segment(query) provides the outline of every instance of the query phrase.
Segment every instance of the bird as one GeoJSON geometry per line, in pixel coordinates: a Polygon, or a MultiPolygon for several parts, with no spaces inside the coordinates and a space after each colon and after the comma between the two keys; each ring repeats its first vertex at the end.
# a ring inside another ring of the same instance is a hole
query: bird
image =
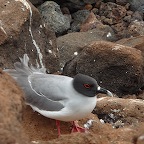
{"type": "Polygon", "coordinates": [[[99,86],[96,80],[90,76],[79,73],[72,77],[61,75],[52,74],[48,74],[45,67],[40,68],[40,67],[35,68],[31,65],[30,67],[29,64],[29,58],[27,54],[24,54],[23,58],[22,59],[21,57],[19,62],[14,63],[14,69],[5,69],[4,71],[11,75],[17,82],[24,92],[25,94],[25,100],[27,105],[28,105],[35,111],[46,117],[56,120],[56,124],[58,132],[58,136],[62,135],[61,134],[60,127],[60,121],[71,122],[72,122],[73,125],[72,132],[86,132],[86,128],[80,127],[76,121],[81,119],[85,117],[90,113],[92,112],[96,105],[97,99],[97,94],[100,93],[106,94],[110,96],[114,96],[113,95],[110,91],[103,88],[99,86]]]}

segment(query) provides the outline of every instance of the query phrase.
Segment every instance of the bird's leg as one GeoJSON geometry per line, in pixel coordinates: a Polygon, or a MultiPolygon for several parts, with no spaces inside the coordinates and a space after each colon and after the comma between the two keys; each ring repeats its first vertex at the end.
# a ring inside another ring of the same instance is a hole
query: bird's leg
{"type": "Polygon", "coordinates": [[[78,125],[78,121],[73,121],[72,124],[73,122],[73,127],[71,133],[76,132],[87,132],[87,130],[85,128],[81,127],[78,125]]]}
{"type": "Polygon", "coordinates": [[[60,121],[58,120],[56,120],[56,124],[58,132],[58,138],[61,134],[60,129],[60,121]]]}

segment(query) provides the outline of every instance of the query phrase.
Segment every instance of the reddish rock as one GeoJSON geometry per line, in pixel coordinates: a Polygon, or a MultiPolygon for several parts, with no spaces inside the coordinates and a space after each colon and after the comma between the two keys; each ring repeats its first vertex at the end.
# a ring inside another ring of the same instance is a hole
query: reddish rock
{"type": "Polygon", "coordinates": [[[104,120],[104,121],[112,124],[113,126],[114,127],[119,128],[117,127],[122,127],[130,125],[136,125],[138,123],[144,122],[144,101],[139,99],[127,99],[115,98],[103,97],[98,99],[96,109],[95,107],[94,113],[98,115],[99,118],[104,120]]]}
{"type": "MultiPolygon", "coordinates": [[[[53,144],[60,143],[58,144],[77,143],[87,143],[96,144],[94,143],[101,144],[109,144],[114,143],[127,144],[131,144],[138,139],[139,139],[139,136],[143,134],[144,128],[144,123],[133,123],[123,127],[115,129],[112,125],[108,123],[104,123],[96,116],[92,114],[91,114],[86,118],[83,119],[78,122],[82,126],[90,119],[94,120],[89,130],[89,133],[83,134],[85,133],[76,133],[70,134],[71,128],[71,126],[69,122],[61,122],[61,131],[62,135],[58,138],[57,137],[57,130],[55,124],[55,120],[52,120],[44,117],[40,115],[39,116],[37,112],[33,112],[31,108],[27,107],[24,111],[24,117],[23,126],[25,129],[25,133],[29,136],[31,141],[36,142],[42,144],[53,144]]],[[[111,104],[113,100],[114,101],[118,103],[118,100],[109,98],[107,102],[105,98],[105,105],[108,105],[104,107],[103,106],[104,111],[108,111],[106,109],[109,104],[110,107],[109,101],[111,104]]],[[[102,100],[98,102],[98,108],[100,111],[100,106],[102,102],[102,100]]],[[[113,103],[113,108],[116,110],[117,106],[116,104],[115,107],[113,103]]],[[[119,103],[123,106],[122,101],[123,101],[124,104],[124,99],[119,103]]],[[[129,106],[131,112],[133,108],[129,106]]],[[[137,118],[138,115],[135,115],[134,118],[137,118]]],[[[142,107],[142,105],[138,107],[142,107]]],[[[128,108],[127,111],[129,111],[128,108]]]]}
{"type": "Polygon", "coordinates": [[[91,10],[93,6],[90,4],[86,4],[84,8],[84,9],[89,10],[91,10]]]}
{"type": "MultiPolygon", "coordinates": [[[[35,140],[36,141],[41,140],[46,141],[58,138],[58,134],[55,120],[47,118],[41,115],[36,112],[35,112],[28,106],[26,107],[25,107],[23,115],[23,120],[22,124],[24,129],[24,131],[31,141],[35,140]]],[[[61,120],[60,125],[61,129],[61,133],[62,135],[69,134],[71,135],[71,132],[72,126],[70,122],[62,122],[61,120]]],[[[79,121],[80,126],[84,127],[83,126],[83,124],[85,124],[89,119],[98,120],[98,119],[95,115],[91,114],[88,117],[83,119],[79,121]]]]}
{"type": "Polygon", "coordinates": [[[143,144],[144,142],[144,135],[140,135],[137,139],[137,140],[136,144],[143,144]]]}
{"type": "Polygon", "coordinates": [[[118,22],[121,21],[124,16],[125,16],[127,11],[126,11],[125,7],[121,6],[111,2],[106,2],[108,3],[102,3],[99,10],[99,15],[101,16],[105,16],[107,18],[112,19],[112,24],[120,23],[118,22]]]}
{"type": "Polygon", "coordinates": [[[23,94],[21,90],[12,78],[8,75],[0,70],[0,144],[13,144],[18,143],[23,144],[27,144],[27,139],[25,135],[24,134],[21,123],[22,121],[22,110],[24,106],[23,94]]]}
{"type": "Polygon", "coordinates": [[[102,25],[97,28],[90,30],[86,32],[80,32],[70,33],[63,36],[57,38],[57,43],[60,54],[60,61],[61,67],[63,67],[67,61],[71,60],[74,57],[78,54],[80,53],[84,46],[89,44],[94,41],[101,40],[105,40],[114,41],[115,39],[114,33],[112,29],[108,26],[106,25],[102,25]]]}
{"type": "Polygon", "coordinates": [[[139,21],[143,21],[143,13],[139,12],[140,11],[135,11],[132,15],[132,21],[136,21],[134,20],[139,21]]]}
{"type": "Polygon", "coordinates": [[[81,27],[80,32],[84,32],[92,29],[100,27],[104,27],[104,25],[98,20],[93,12],[91,12],[88,17],[84,22],[84,23],[81,24],[81,27]]]}
{"type": "Polygon", "coordinates": [[[80,73],[86,74],[95,78],[101,86],[106,88],[119,95],[123,95],[132,93],[136,93],[142,86],[143,88],[143,57],[141,51],[137,50],[137,49],[121,45],[103,41],[99,41],[101,42],[93,42],[87,46],[83,47],[83,51],[80,52],[75,58],[68,62],[64,68],[64,72],[62,72],[66,75],[74,76],[75,74],[80,73]]]}
{"type": "Polygon", "coordinates": [[[1,17],[0,24],[0,33],[1,31],[0,38],[0,55],[1,53],[0,62],[0,66],[3,68],[12,68],[15,61],[18,61],[18,57],[22,57],[24,53],[27,53],[29,56],[33,61],[33,63],[36,63],[36,59],[40,65],[40,66],[45,65],[47,69],[48,68],[50,72],[54,72],[58,70],[59,66],[58,52],[56,46],[56,38],[54,34],[51,30],[51,29],[47,27],[46,28],[44,23],[42,22],[41,17],[38,11],[32,4],[25,1],[2,0],[0,2],[0,19],[1,17]]]}
{"type": "Polygon", "coordinates": [[[128,31],[130,35],[135,37],[140,35],[144,35],[144,21],[133,21],[128,27],[128,31]]]}
{"type": "Polygon", "coordinates": [[[116,43],[127,46],[135,48],[141,51],[142,51],[142,52],[144,56],[144,36],[136,36],[138,37],[134,37],[122,39],[116,42],[116,43]]]}
{"type": "MultiPolygon", "coordinates": [[[[118,39],[120,39],[124,37],[128,37],[131,35],[129,34],[127,29],[128,25],[125,21],[122,21],[116,24],[111,26],[115,32],[118,39]]],[[[126,18],[125,16],[124,19],[126,18]]]]}
{"type": "Polygon", "coordinates": [[[116,0],[116,2],[118,5],[122,5],[125,6],[128,2],[128,0],[116,0]]]}

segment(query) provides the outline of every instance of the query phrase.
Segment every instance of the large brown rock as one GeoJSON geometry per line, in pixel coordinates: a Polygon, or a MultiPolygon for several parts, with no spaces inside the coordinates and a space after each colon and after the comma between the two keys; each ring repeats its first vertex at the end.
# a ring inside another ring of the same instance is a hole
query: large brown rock
{"type": "Polygon", "coordinates": [[[142,53],[144,56],[144,36],[136,36],[138,37],[125,38],[118,41],[115,43],[119,44],[131,47],[135,48],[143,52],[142,53]]]}
{"type": "Polygon", "coordinates": [[[56,38],[54,33],[50,28],[46,27],[44,23],[42,22],[41,17],[38,11],[32,4],[27,1],[17,0],[18,1],[8,0],[1,0],[0,3],[0,19],[1,17],[0,24],[0,67],[5,68],[12,68],[15,61],[18,61],[18,57],[22,57],[24,53],[27,53],[33,61],[33,63],[36,63],[36,59],[40,65],[41,66],[45,65],[49,70],[50,72],[54,72],[58,70],[59,66],[58,52],[56,46],[56,38]]]}
{"type": "MultiPolygon", "coordinates": [[[[55,124],[55,120],[49,119],[40,115],[39,116],[37,112],[33,112],[31,108],[27,106],[25,110],[24,108],[24,115],[23,126],[25,130],[25,132],[33,143],[48,144],[55,144],[60,143],[58,144],[77,143],[87,143],[96,144],[94,143],[101,144],[109,144],[113,143],[128,144],[133,144],[133,141],[139,141],[139,135],[140,137],[143,133],[144,129],[144,124],[142,118],[140,123],[139,119],[138,121],[134,123],[130,123],[121,127],[117,127],[117,130],[115,127],[114,128],[112,122],[110,125],[108,122],[106,123],[99,119],[96,115],[92,114],[91,114],[85,118],[79,121],[80,126],[82,126],[89,120],[93,120],[92,125],[89,130],[89,133],[83,134],[85,133],[78,133],[70,134],[71,128],[71,126],[69,122],[61,122],[61,132],[62,134],[58,139],[57,134],[57,130],[55,124]]],[[[108,98],[110,99],[105,98],[105,99],[98,100],[98,104],[97,110],[105,109],[101,112],[105,111],[103,112],[109,111],[111,114],[110,107],[109,107],[111,103],[112,105],[112,101],[122,105],[123,107],[124,105],[128,108],[127,104],[131,104],[130,103],[126,103],[130,100],[127,100],[125,104],[124,104],[120,103],[123,102],[124,103],[124,99],[121,99],[121,102],[118,102],[119,99],[113,98],[108,98]],[[107,111],[105,108],[109,108],[107,111]],[[106,104],[109,102],[110,102],[110,104],[106,104]],[[102,105],[105,104],[106,106],[102,105]]],[[[126,118],[128,121],[128,116],[125,112],[135,110],[131,107],[137,106],[135,105],[133,106],[129,106],[130,109],[128,109],[122,111],[126,114],[126,118]]],[[[113,106],[115,105],[113,104],[112,110],[117,110],[117,105],[113,106]]],[[[133,117],[134,118],[132,119],[137,118],[138,114],[133,117]]],[[[142,108],[142,105],[138,107],[142,108]]],[[[137,108],[136,111],[138,111],[137,108]]]]}
{"type": "Polygon", "coordinates": [[[99,118],[104,120],[104,121],[112,124],[113,126],[114,127],[119,128],[117,127],[122,127],[130,125],[133,125],[139,123],[144,122],[144,101],[139,99],[125,99],[117,98],[103,97],[98,99],[96,109],[95,107],[94,113],[98,115],[99,118]]]}
{"type": "Polygon", "coordinates": [[[123,95],[132,93],[136,93],[143,85],[143,59],[141,51],[134,48],[129,47],[116,44],[109,42],[102,41],[98,42],[94,42],[84,47],[82,52],[77,55],[77,57],[76,57],[67,63],[64,68],[64,74],[67,75],[73,76],[78,73],[81,73],[89,75],[93,77],[97,80],[100,85],[106,88],[119,95],[123,95]]]}
{"type": "Polygon", "coordinates": [[[67,61],[68,61],[74,57],[79,53],[81,52],[84,46],[89,44],[94,41],[103,40],[110,41],[114,41],[115,38],[113,30],[108,26],[107,25],[99,24],[97,27],[91,30],[84,32],[75,32],[67,34],[63,36],[58,37],[57,39],[57,43],[60,55],[60,59],[61,67],[63,67],[67,61]]]}
{"type": "Polygon", "coordinates": [[[27,143],[27,139],[24,135],[24,131],[23,133],[21,122],[22,122],[22,110],[24,106],[23,95],[22,91],[20,89],[12,78],[8,75],[0,70],[0,144],[17,144],[15,143],[25,144],[27,143]]]}

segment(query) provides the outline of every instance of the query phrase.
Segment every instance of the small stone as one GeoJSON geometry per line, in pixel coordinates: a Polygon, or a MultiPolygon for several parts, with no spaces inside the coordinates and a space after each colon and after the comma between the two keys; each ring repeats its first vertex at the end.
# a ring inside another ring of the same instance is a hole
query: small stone
{"type": "Polygon", "coordinates": [[[133,14],[133,11],[128,10],[126,14],[128,16],[133,14]]]}
{"type": "Polygon", "coordinates": [[[128,0],[116,0],[116,3],[119,5],[125,6],[128,2],[128,0]]]}
{"type": "Polygon", "coordinates": [[[127,15],[129,16],[125,16],[123,19],[124,21],[130,23],[131,21],[131,15],[127,15]]]}
{"type": "Polygon", "coordinates": [[[139,21],[143,21],[143,13],[138,12],[140,11],[135,11],[132,15],[132,21],[136,21],[135,20],[139,21]]]}
{"type": "Polygon", "coordinates": [[[88,5],[85,5],[84,9],[89,10],[91,10],[93,6],[90,4],[86,4],[88,5]]]}
{"type": "Polygon", "coordinates": [[[112,25],[113,23],[112,19],[108,18],[104,18],[106,19],[103,19],[103,22],[106,24],[112,25]]]}
{"type": "Polygon", "coordinates": [[[131,35],[134,36],[144,35],[144,21],[136,21],[136,20],[132,22],[131,23],[128,27],[128,30],[131,35]]]}
{"type": "Polygon", "coordinates": [[[144,144],[144,135],[142,135],[138,137],[137,140],[136,144],[144,144]]]}

